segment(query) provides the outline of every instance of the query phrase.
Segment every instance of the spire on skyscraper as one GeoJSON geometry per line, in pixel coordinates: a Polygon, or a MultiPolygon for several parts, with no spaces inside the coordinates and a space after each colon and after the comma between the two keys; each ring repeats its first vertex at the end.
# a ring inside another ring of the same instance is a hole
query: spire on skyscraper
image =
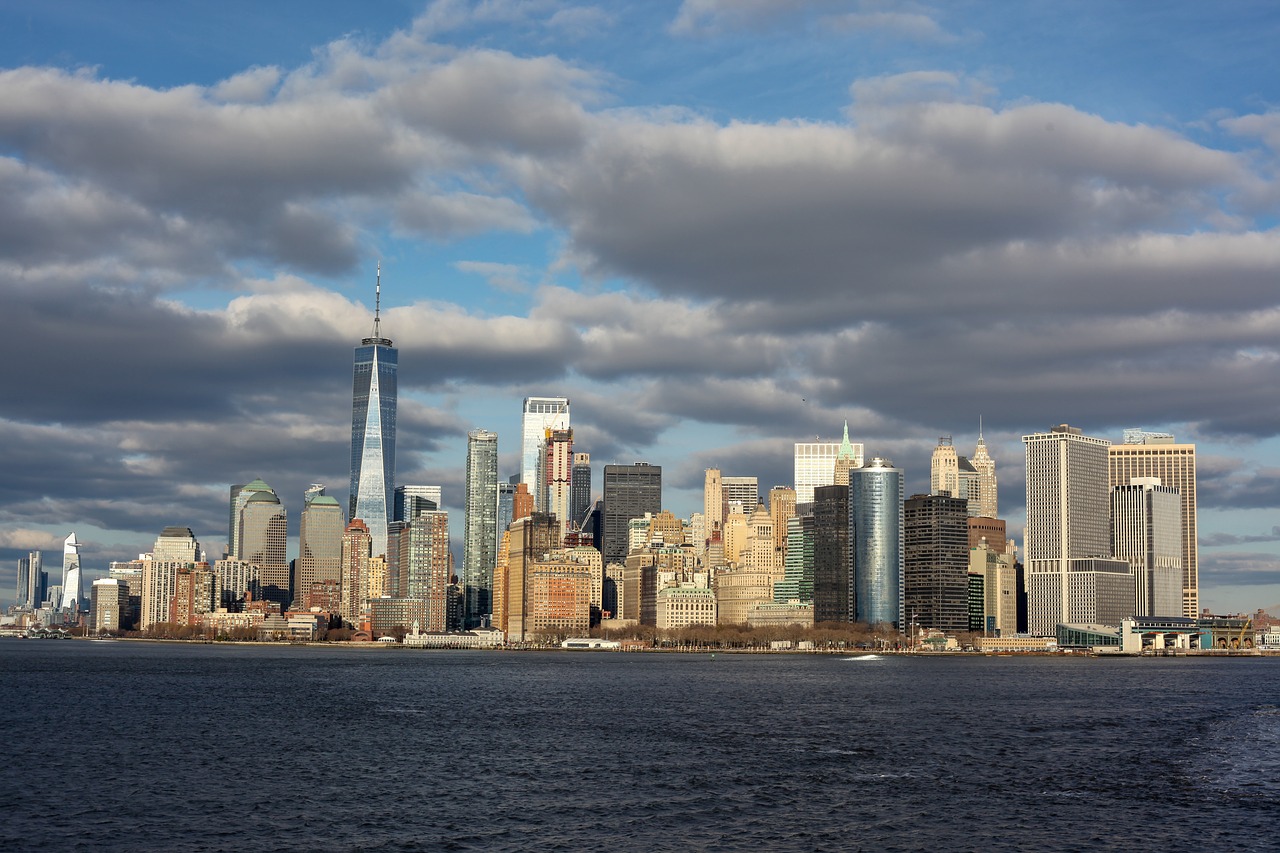
{"type": "Polygon", "coordinates": [[[354,367],[350,493],[347,517],[364,519],[373,538],[374,556],[385,555],[394,494],[398,353],[391,340],[380,336],[380,266],[379,262],[375,286],[375,317],[372,337],[364,338],[355,351],[354,367]]]}

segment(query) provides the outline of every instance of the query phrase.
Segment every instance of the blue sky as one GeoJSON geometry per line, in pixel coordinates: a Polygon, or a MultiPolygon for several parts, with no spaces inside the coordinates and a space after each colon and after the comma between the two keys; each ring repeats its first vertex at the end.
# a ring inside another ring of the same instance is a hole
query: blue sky
{"type": "Polygon", "coordinates": [[[707,464],[772,485],[789,481],[791,442],[835,435],[846,417],[856,440],[907,469],[909,489],[927,488],[928,453],[942,433],[971,450],[980,415],[1000,473],[1002,513],[1021,529],[1021,435],[1065,421],[1116,441],[1127,425],[1167,430],[1201,448],[1202,600],[1220,611],[1280,605],[1280,451],[1277,179],[1280,15],[1267,3],[904,3],[840,0],[604,4],[495,0],[477,3],[7,3],[0,13],[0,281],[8,377],[0,413],[6,481],[0,489],[0,602],[11,596],[16,557],[77,530],[91,570],[146,549],[164,525],[189,524],[210,550],[221,549],[226,484],[263,475],[295,513],[307,482],[344,492],[351,346],[369,324],[374,263],[382,260],[386,330],[402,348],[401,481],[441,483],[456,507],[467,428],[498,430],[505,467],[514,472],[520,398],[529,393],[571,395],[577,443],[599,463],[643,459],[663,465],[670,508],[688,514],[707,464]]]}

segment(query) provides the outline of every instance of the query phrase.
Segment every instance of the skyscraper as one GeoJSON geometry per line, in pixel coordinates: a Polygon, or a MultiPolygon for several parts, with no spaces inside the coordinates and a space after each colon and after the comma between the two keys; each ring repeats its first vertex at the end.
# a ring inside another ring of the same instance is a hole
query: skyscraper
{"type": "Polygon", "coordinates": [[[904,625],[902,591],[903,559],[903,472],[893,466],[892,461],[876,457],[867,466],[850,470],[849,499],[849,542],[858,621],[870,623],[892,623],[900,628],[904,625]]]}
{"type": "Polygon", "coordinates": [[[439,511],[428,511],[418,515],[400,533],[400,582],[399,597],[419,600],[426,603],[424,610],[425,621],[420,627],[427,631],[445,631],[447,624],[448,598],[451,571],[449,550],[448,513],[439,511]]]}
{"type": "Polygon", "coordinates": [[[1107,478],[1108,440],[1084,436],[1080,429],[1063,424],[1044,432],[1023,436],[1026,459],[1026,520],[1024,547],[1028,595],[1028,629],[1039,636],[1054,636],[1058,624],[1071,621],[1071,561],[1110,556],[1109,505],[1107,478]]]}
{"type": "Polygon", "coordinates": [[[375,314],[372,334],[355,349],[353,380],[353,399],[350,488],[348,517],[361,519],[368,525],[375,555],[385,555],[387,547],[388,524],[392,519],[392,500],[394,492],[398,353],[391,340],[380,336],[380,268],[379,264],[375,294],[375,314]]]}
{"type": "Polygon", "coordinates": [[[395,488],[393,498],[393,521],[402,522],[412,521],[415,516],[425,511],[444,511],[442,500],[442,487],[437,485],[402,485],[395,488]]]}
{"type": "Polygon", "coordinates": [[[30,551],[27,557],[19,559],[18,576],[18,593],[16,601],[19,607],[39,608],[43,603],[46,592],[45,588],[48,575],[42,570],[42,551],[30,551]]]}
{"type": "Polygon", "coordinates": [[[1110,446],[1108,458],[1108,480],[1110,487],[1129,484],[1133,478],[1157,477],[1164,486],[1178,489],[1181,501],[1182,616],[1196,618],[1200,612],[1198,592],[1198,541],[1196,456],[1194,444],[1175,443],[1172,435],[1145,432],[1141,430],[1125,430],[1125,444],[1110,446]]]}
{"type": "Polygon", "coordinates": [[[754,513],[760,502],[758,477],[722,477],[722,483],[723,497],[726,517],[730,505],[735,502],[741,503],[743,514],[749,517],[754,513]]]}
{"type": "Polygon", "coordinates": [[[604,469],[603,492],[603,563],[625,563],[628,551],[629,521],[634,518],[642,518],[647,511],[655,515],[661,510],[662,468],[641,461],[629,465],[606,465],[604,469]]]}
{"type": "Polygon", "coordinates": [[[704,472],[704,541],[698,544],[701,548],[713,542],[722,542],[725,507],[723,489],[722,474],[719,468],[707,468],[704,472]]]}
{"type": "MultiPolygon", "coordinates": [[[[836,461],[841,455],[842,442],[815,442],[795,442],[794,449],[793,467],[797,506],[813,502],[813,489],[817,486],[836,484],[836,461]]],[[[850,443],[850,448],[854,458],[854,463],[851,467],[859,467],[863,464],[864,454],[864,447],[862,443],[850,443]]]]}
{"type": "Polygon", "coordinates": [[[573,461],[570,509],[571,520],[575,529],[581,529],[592,504],[592,473],[589,453],[575,452],[573,456],[573,461]]]}
{"type": "Polygon", "coordinates": [[[481,624],[491,613],[491,596],[498,538],[497,525],[499,506],[498,475],[498,433],[482,429],[469,431],[465,471],[464,528],[462,579],[464,591],[464,625],[470,627],[481,624]]]}
{"type": "Polygon", "coordinates": [[[230,486],[229,509],[229,522],[225,555],[232,558],[240,552],[239,535],[240,513],[248,499],[255,492],[259,491],[272,492],[271,488],[259,478],[248,484],[238,484],[230,486]]]}
{"type": "Polygon", "coordinates": [[[1128,561],[1135,577],[1137,598],[1135,614],[1153,616],[1181,616],[1183,609],[1183,595],[1181,498],[1177,489],[1162,485],[1157,477],[1134,477],[1129,485],[1115,485],[1111,491],[1111,537],[1114,556],[1128,561]]]}
{"type": "Polygon", "coordinates": [[[974,454],[970,461],[976,473],[977,494],[969,496],[968,514],[973,517],[998,518],[998,487],[994,461],[989,453],[980,426],[980,431],[974,454]]]}
{"type": "MultiPolygon", "coordinates": [[[[542,499],[542,470],[540,464],[548,430],[561,430],[570,428],[570,400],[566,397],[542,397],[532,396],[524,398],[523,405],[521,451],[521,481],[528,485],[530,494],[534,496],[535,504],[542,499]]],[[[544,512],[544,507],[538,504],[537,509],[544,512]]]]}
{"type": "Polygon", "coordinates": [[[903,505],[904,551],[903,593],[904,613],[918,625],[948,632],[961,632],[969,629],[968,598],[969,555],[966,500],[948,495],[912,495],[903,505]]]}
{"type": "Polygon", "coordinates": [[[372,540],[367,527],[360,519],[353,519],[345,528],[342,541],[342,584],[340,600],[341,615],[348,624],[357,625],[367,599],[382,596],[388,592],[384,589],[370,589],[370,569],[372,540]]]}
{"type": "Polygon", "coordinates": [[[849,438],[848,423],[845,419],[843,426],[842,440],[838,449],[834,465],[833,484],[847,486],[849,481],[849,471],[861,464],[861,452],[856,452],[849,438]]]}
{"type": "Polygon", "coordinates": [[[814,622],[852,622],[856,620],[855,588],[852,582],[849,547],[850,518],[849,513],[849,485],[816,486],[811,504],[814,518],[814,622]]]}
{"type": "Polygon", "coordinates": [[[314,584],[342,580],[342,539],[346,524],[342,509],[337,500],[323,494],[323,486],[317,491],[314,486],[305,493],[306,502],[300,518],[299,550],[293,587],[294,608],[303,609],[314,584]]]}
{"type": "Polygon", "coordinates": [[[287,608],[291,602],[290,575],[286,558],[287,524],[285,509],[273,490],[253,492],[241,509],[238,536],[240,552],[233,557],[259,566],[261,591],[264,599],[280,604],[282,608],[287,608]]]}
{"type": "Polygon", "coordinates": [[[542,475],[543,493],[539,500],[543,510],[555,515],[561,527],[562,535],[572,529],[571,505],[573,455],[573,429],[548,429],[542,454],[542,475]]]}
{"type": "Polygon", "coordinates": [[[79,552],[81,545],[76,539],[73,531],[64,541],[64,552],[61,607],[78,613],[86,608],[79,552]]]}

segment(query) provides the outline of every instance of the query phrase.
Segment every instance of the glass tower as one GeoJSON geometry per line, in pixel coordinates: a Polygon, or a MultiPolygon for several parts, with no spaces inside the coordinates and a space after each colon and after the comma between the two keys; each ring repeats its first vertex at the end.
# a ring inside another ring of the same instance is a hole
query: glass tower
{"type": "MultiPolygon", "coordinates": [[[[524,399],[523,405],[521,451],[521,479],[538,502],[542,498],[543,474],[541,461],[548,431],[569,429],[570,425],[570,400],[565,397],[543,397],[531,396],[524,399]]],[[[540,505],[536,508],[541,511],[546,509],[540,505]]]]}
{"type": "Polygon", "coordinates": [[[350,491],[348,518],[361,519],[367,524],[372,539],[374,556],[387,553],[387,536],[394,491],[398,353],[391,340],[380,336],[380,265],[377,282],[373,333],[355,349],[354,367],[350,491]]]}
{"type": "Polygon", "coordinates": [[[902,628],[903,524],[903,472],[889,461],[876,457],[865,467],[849,470],[849,543],[856,596],[856,621],[870,623],[892,623],[902,628]]]}
{"type": "Polygon", "coordinates": [[[498,476],[498,434],[481,428],[469,432],[465,476],[464,538],[463,553],[464,617],[467,627],[480,624],[491,612],[491,597],[496,556],[498,511],[499,507],[498,476]]]}

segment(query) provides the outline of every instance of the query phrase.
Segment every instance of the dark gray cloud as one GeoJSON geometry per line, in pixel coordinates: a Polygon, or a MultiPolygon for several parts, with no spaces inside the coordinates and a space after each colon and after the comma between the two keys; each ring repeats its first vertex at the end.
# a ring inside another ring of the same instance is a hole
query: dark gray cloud
{"type": "Polygon", "coordinates": [[[1280,556],[1268,553],[1252,552],[1202,552],[1199,567],[1202,586],[1248,586],[1280,584],[1280,556]]]}
{"type": "Polygon", "coordinates": [[[1257,534],[1234,534],[1223,532],[1218,532],[1205,536],[1198,537],[1200,547],[1208,548],[1280,541],[1280,526],[1273,526],[1271,533],[1257,534]]]}

